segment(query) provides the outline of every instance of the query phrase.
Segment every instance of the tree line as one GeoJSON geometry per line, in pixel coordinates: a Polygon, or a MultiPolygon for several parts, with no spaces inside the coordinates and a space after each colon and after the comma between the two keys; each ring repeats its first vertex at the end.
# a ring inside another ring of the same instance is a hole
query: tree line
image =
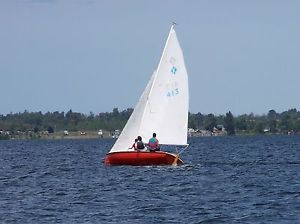
{"type": "Polygon", "coordinates": [[[120,129],[124,126],[127,121],[133,110],[134,109],[128,109],[121,112],[115,107],[112,112],[100,113],[95,116],[92,112],[87,115],[82,113],[74,112],[70,109],[67,113],[58,111],[45,113],[39,112],[31,112],[25,111],[21,113],[12,113],[5,115],[0,115],[0,131],[8,130],[12,133],[18,132],[26,132],[30,131],[34,132],[45,131],[52,133],[64,130],[74,131],[89,130],[97,130],[101,129],[109,131],[120,129]]]}
{"type": "Polygon", "coordinates": [[[189,127],[196,129],[212,130],[215,126],[219,124],[223,125],[227,131],[228,135],[241,134],[260,134],[264,133],[281,134],[285,134],[300,133],[300,112],[295,109],[290,109],[281,113],[278,113],[274,110],[269,110],[267,114],[261,115],[254,115],[253,113],[240,115],[234,117],[230,111],[223,115],[216,116],[212,114],[204,115],[200,113],[194,114],[189,114],[189,127]]]}
{"type": "MultiPolygon", "coordinates": [[[[5,115],[0,115],[0,132],[7,131],[11,133],[32,131],[36,133],[42,131],[46,131],[50,133],[65,130],[73,131],[90,130],[100,130],[113,131],[117,129],[122,130],[133,110],[131,107],[120,112],[117,107],[110,112],[100,113],[96,115],[92,113],[87,115],[70,110],[67,112],[48,112],[44,113],[40,112],[31,112],[25,111],[21,113],[12,113],[5,115]]],[[[295,109],[290,109],[281,113],[278,113],[274,110],[270,110],[267,114],[261,115],[255,115],[252,113],[235,116],[229,111],[224,115],[220,115],[196,113],[189,113],[189,120],[188,127],[197,130],[205,130],[212,131],[214,127],[220,125],[224,126],[228,135],[241,134],[253,134],[270,133],[274,134],[278,133],[282,134],[289,133],[300,133],[300,112],[295,109]]]]}

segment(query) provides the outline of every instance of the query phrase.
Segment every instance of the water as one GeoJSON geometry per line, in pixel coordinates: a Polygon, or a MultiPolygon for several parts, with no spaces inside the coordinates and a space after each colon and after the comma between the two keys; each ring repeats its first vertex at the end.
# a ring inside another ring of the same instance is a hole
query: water
{"type": "Polygon", "coordinates": [[[185,165],[178,167],[105,167],[102,160],[113,144],[113,140],[105,139],[89,140],[17,141],[0,141],[0,223],[137,223],[296,223],[300,223],[300,136],[259,136],[257,137],[220,137],[196,138],[190,139],[190,146],[182,155],[185,165]]]}

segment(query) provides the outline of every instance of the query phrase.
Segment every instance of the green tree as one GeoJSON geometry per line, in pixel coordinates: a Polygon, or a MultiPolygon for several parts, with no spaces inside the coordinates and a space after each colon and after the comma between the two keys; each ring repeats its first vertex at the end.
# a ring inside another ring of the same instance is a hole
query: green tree
{"type": "Polygon", "coordinates": [[[260,133],[260,134],[264,133],[264,126],[263,122],[260,121],[255,124],[255,129],[254,129],[256,133],[260,133]]]}
{"type": "Polygon", "coordinates": [[[277,131],[277,119],[278,115],[275,110],[269,110],[267,117],[267,122],[270,129],[271,134],[272,133],[276,133],[277,131]]]}
{"type": "Polygon", "coordinates": [[[208,114],[204,119],[204,128],[207,130],[212,131],[215,126],[216,128],[217,123],[216,118],[213,114],[208,114]]]}
{"type": "Polygon", "coordinates": [[[235,126],[237,130],[243,131],[247,131],[248,127],[247,122],[247,115],[242,115],[238,117],[235,120],[235,126]]]}
{"type": "Polygon", "coordinates": [[[231,112],[229,110],[228,114],[227,112],[224,120],[224,126],[227,131],[227,134],[230,135],[235,135],[235,131],[234,118],[231,112]]]}

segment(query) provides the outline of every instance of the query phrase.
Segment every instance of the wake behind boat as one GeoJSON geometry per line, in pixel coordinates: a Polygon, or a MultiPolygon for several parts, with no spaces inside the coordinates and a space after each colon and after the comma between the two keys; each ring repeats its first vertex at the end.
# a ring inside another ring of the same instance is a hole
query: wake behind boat
{"type": "Polygon", "coordinates": [[[120,135],[110,151],[106,156],[105,161],[105,165],[134,165],[138,166],[151,165],[179,165],[183,163],[178,154],[161,151],[152,152],[144,151],[139,151],[129,148],[137,136],[141,136],[143,140],[147,140],[156,132],[161,146],[165,145],[182,146],[187,146],[188,105],[189,98],[188,87],[188,78],[182,51],[175,32],[174,25],[172,25],[159,63],[157,69],[151,77],[133,112],[120,135]]]}

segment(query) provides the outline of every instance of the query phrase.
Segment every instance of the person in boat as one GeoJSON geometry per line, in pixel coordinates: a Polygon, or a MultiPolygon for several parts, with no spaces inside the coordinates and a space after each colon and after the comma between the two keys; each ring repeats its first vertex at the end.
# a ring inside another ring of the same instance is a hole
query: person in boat
{"type": "Polygon", "coordinates": [[[152,138],[150,138],[148,143],[148,147],[150,151],[159,151],[160,149],[159,142],[157,138],[156,137],[156,133],[153,133],[153,134],[152,138]]]}
{"type": "Polygon", "coordinates": [[[145,146],[142,140],[142,137],[140,136],[137,137],[138,140],[136,144],[136,150],[140,150],[145,149],[145,146]]]}
{"type": "Polygon", "coordinates": [[[132,149],[137,150],[137,145],[138,139],[136,138],[134,143],[133,144],[129,149],[132,149]]]}

